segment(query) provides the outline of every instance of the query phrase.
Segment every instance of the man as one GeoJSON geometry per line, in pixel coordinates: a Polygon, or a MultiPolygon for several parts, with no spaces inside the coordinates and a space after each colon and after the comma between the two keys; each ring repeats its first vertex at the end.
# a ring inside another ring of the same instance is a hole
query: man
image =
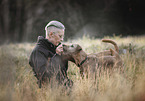
{"type": "Polygon", "coordinates": [[[73,83],[72,81],[67,78],[68,61],[67,60],[63,60],[61,56],[59,54],[63,51],[62,47],[59,47],[59,46],[63,40],[65,27],[64,26],[61,22],[55,21],[51,21],[46,25],[45,29],[46,33],[45,39],[43,36],[39,36],[38,39],[37,43],[30,56],[29,63],[30,65],[33,69],[35,75],[38,80],[38,84],[41,89],[41,84],[47,83],[51,83],[55,81],[59,84],[71,87],[73,83]]]}

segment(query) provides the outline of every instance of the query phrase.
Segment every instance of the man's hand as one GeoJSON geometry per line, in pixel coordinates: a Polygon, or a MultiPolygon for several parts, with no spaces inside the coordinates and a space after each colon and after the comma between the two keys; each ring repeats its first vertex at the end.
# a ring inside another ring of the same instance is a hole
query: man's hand
{"type": "Polygon", "coordinates": [[[62,44],[60,45],[56,48],[56,53],[60,55],[61,55],[63,51],[63,47],[62,44]]]}

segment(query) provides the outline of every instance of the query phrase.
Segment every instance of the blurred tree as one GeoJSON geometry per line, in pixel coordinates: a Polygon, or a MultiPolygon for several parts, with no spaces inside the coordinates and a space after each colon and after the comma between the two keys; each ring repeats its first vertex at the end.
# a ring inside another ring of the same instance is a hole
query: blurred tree
{"type": "Polygon", "coordinates": [[[0,0],[0,43],[9,42],[18,42],[31,41],[35,41],[37,40],[37,36],[41,35],[45,36],[45,32],[44,28],[47,23],[51,20],[58,20],[62,22],[66,27],[65,41],[69,38],[72,38],[79,35],[78,34],[81,36],[86,33],[87,33],[91,36],[96,37],[102,37],[105,35],[113,35],[114,33],[117,35],[121,34],[124,35],[145,34],[144,24],[145,22],[145,17],[144,13],[145,9],[143,2],[143,0],[90,0],[92,1],[86,0],[0,0]]]}

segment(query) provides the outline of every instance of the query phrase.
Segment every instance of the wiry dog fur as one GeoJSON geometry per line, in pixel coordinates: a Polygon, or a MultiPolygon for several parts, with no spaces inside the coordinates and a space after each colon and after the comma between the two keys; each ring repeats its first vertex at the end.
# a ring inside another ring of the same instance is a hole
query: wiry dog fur
{"type": "Polygon", "coordinates": [[[94,75],[94,72],[95,74],[97,70],[103,67],[104,68],[121,68],[122,66],[122,60],[119,55],[118,52],[119,54],[119,49],[117,45],[113,40],[107,39],[103,39],[102,42],[106,42],[111,43],[114,45],[115,49],[115,50],[112,49],[101,52],[100,53],[88,54],[83,51],[81,46],[77,44],[67,45],[63,45],[63,51],[64,49],[63,56],[66,57],[67,57],[67,59],[75,63],[80,69],[81,76],[84,76],[84,74],[88,75],[89,74],[94,75]]]}

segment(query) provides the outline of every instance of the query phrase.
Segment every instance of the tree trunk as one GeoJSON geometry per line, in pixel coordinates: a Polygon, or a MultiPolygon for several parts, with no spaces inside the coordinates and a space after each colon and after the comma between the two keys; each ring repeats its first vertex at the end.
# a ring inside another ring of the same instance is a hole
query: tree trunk
{"type": "Polygon", "coordinates": [[[3,16],[2,20],[3,18],[3,23],[4,29],[3,38],[4,36],[6,40],[9,41],[10,41],[9,36],[9,21],[10,23],[9,18],[9,0],[4,0],[4,1],[3,5],[4,4],[3,8],[4,6],[3,11],[3,16]]]}

